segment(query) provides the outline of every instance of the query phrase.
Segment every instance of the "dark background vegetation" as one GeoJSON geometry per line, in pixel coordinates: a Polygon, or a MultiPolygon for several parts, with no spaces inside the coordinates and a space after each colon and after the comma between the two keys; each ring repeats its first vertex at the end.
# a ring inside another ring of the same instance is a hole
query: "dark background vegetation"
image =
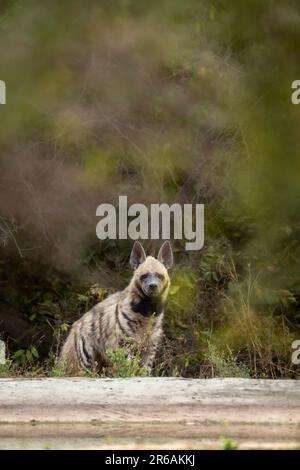
{"type": "MultiPolygon", "coordinates": [[[[117,203],[119,194],[128,195],[129,203],[205,203],[205,248],[197,252],[184,251],[184,242],[174,241],[175,265],[165,324],[166,337],[157,361],[155,374],[197,377],[226,376],[299,377],[299,369],[291,364],[291,342],[300,337],[299,217],[300,213],[300,108],[291,103],[291,82],[300,78],[300,9],[298,0],[211,1],[207,0],[114,0],[63,0],[2,0],[0,4],[0,78],[7,83],[7,105],[0,107],[0,328],[13,362],[25,368],[40,368],[41,374],[51,368],[61,342],[70,324],[91,306],[110,292],[125,287],[131,274],[128,263],[132,241],[99,241],[95,235],[97,205],[103,202],[117,203]]],[[[145,243],[148,251],[159,249],[157,244],[145,243]]]]}

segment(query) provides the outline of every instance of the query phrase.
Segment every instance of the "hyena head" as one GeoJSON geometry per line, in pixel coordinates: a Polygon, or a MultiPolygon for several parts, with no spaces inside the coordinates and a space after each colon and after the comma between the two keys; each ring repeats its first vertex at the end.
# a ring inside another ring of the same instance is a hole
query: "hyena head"
{"type": "Polygon", "coordinates": [[[173,263],[173,255],[171,245],[169,241],[164,242],[159,251],[157,259],[151,256],[146,256],[145,252],[141,244],[137,240],[134,244],[131,254],[130,261],[131,265],[134,270],[134,282],[137,283],[147,297],[159,297],[163,295],[166,296],[170,285],[170,279],[168,273],[168,269],[172,267],[173,263]]]}

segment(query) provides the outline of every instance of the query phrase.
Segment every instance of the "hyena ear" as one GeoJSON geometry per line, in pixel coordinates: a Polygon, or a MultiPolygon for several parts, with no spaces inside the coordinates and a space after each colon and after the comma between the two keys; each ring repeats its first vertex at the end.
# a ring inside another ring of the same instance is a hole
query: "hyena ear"
{"type": "Polygon", "coordinates": [[[132,268],[135,269],[142,263],[146,260],[146,255],[144,250],[141,244],[137,241],[135,241],[135,242],[132,249],[130,259],[130,263],[132,268]]]}
{"type": "Polygon", "coordinates": [[[158,254],[158,261],[159,261],[168,269],[172,267],[173,263],[173,254],[171,245],[169,241],[165,241],[161,247],[158,254]]]}

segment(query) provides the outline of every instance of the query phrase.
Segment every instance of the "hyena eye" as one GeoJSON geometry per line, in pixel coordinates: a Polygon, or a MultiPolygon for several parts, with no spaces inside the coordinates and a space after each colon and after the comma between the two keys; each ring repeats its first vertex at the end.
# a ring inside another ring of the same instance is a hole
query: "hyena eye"
{"type": "Polygon", "coordinates": [[[157,277],[161,280],[165,279],[164,278],[164,275],[160,273],[155,273],[157,277]]]}
{"type": "Polygon", "coordinates": [[[142,281],[145,280],[148,276],[148,274],[144,274],[143,275],[142,274],[140,278],[142,281]]]}

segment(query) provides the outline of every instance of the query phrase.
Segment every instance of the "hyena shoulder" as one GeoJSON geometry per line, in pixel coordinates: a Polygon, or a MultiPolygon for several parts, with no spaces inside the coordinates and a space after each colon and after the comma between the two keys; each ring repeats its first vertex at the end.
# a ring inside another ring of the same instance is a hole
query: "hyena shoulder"
{"type": "Polygon", "coordinates": [[[95,317],[101,317],[109,313],[114,312],[115,309],[118,302],[121,297],[122,292],[118,292],[111,294],[103,300],[94,306],[80,318],[74,323],[74,327],[77,323],[79,324],[82,322],[87,323],[85,322],[89,322],[95,317]]]}

